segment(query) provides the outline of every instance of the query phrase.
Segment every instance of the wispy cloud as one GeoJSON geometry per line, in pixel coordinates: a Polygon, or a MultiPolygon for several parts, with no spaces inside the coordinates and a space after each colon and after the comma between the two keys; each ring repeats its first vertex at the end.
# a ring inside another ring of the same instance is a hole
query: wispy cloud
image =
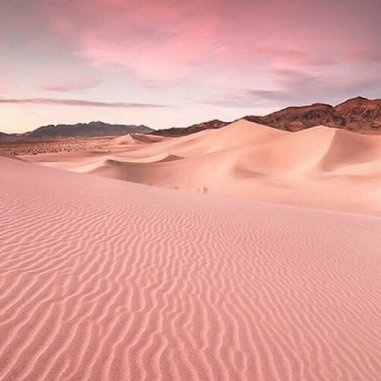
{"type": "Polygon", "coordinates": [[[203,99],[197,102],[217,106],[237,108],[250,108],[254,114],[256,109],[276,109],[292,105],[302,105],[310,103],[325,102],[335,104],[344,100],[350,97],[357,96],[379,97],[379,90],[381,87],[381,75],[370,73],[359,76],[351,81],[347,81],[346,77],[335,74],[318,75],[296,70],[281,70],[277,69],[270,72],[275,78],[274,88],[266,89],[259,88],[245,89],[241,89],[234,92],[228,92],[212,96],[208,99],[203,99]]]}
{"type": "Polygon", "coordinates": [[[295,70],[274,70],[273,73],[276,79],[277,87],[272,90],[266,90],[256,89],[246,90],[246,93],[250,96],[272,101],[276,104],[280,102],[286,104],[294,103],[317,102],[324,100],[333,102],[353,96],[369,94],[378,89],[381,83],[381,75],[371,72],[356,76],[349,81],[346,76],[338,73],[313,74],[306,72],[295,70]]]}
{"type": "Polygon", "coordinates": [[[94,87],[101,83],[101,81],[97,79],[86,79],[84,80],[75,80],[66,82],[49,84],[49,85],[42,86],[42,89],[47,91],[64,92],[68,92],[86,90],[94,87]]]}
{"type": "Polygon", "coordinates": [[[24,98],[20,99],[6,98],[0,98],[0,103],[5,104],[25,104],[48,105],[78,106],[100,107],[119,108],[159,108],[170,107],[166,105],[145,103],[116,102],[90,101],[86,100],[70,99],[44,98],[24,98]]]}

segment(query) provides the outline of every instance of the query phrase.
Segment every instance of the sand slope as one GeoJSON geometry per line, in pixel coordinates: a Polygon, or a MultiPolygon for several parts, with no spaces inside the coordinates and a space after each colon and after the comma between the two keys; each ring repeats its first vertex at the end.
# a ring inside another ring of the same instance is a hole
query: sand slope
{"type": "Polygon", "coordinates": [[[104,148],[103,152],[87,152],[81,155],[70,153],[39,155],[26,158],[45,165],[77,172],[93,174],[117,179],[197,192],[205,192],[227,195],[235,197],[351,212],[381,215],[381,136],[360,135],[327,127],[320,126],[294,133],[286,132],[243,120],[241,120],[218,130],[207,130],[179,138],[165,138],[138,134],[112,139],[104,148]]]}
{"type": "Polygon", "coordinates": [[[378,381],[381,373],[381,218],[342,214],[188,193],[60,171],[6,158],[0,157],[0,379],[4,381],[27,380],[227,380],[287,381],[304,380],[378,381]]]}

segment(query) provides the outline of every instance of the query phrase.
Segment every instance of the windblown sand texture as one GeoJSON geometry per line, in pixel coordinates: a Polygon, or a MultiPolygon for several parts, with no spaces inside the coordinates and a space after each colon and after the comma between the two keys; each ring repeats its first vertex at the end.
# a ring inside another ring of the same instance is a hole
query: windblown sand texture
{"type": "Polygon", "coordinates": [[[45,165],[77,172],[93,174],[111,178],[195,192],[219,194],[248,199],[360,213],[381,215],[381,135],[361,135],[346,131],[320,126],[297,132],[288,132],[241,120],[217,130],[207,130],[179,138],[166,138],[149,135],[134,134],[107,140],[100,148],[99,143],[94,143],[94,149],[88,148],[83,152],[51,153],[23,157],[27,159],[45,165]]]}
{"type": "MultiPolygon", "coordinates": [[[[56,170],[0,156],[0,379],[4,381],[71,380],[117,380],[320,381],[379,381],[381,373],[381,218],[374,216],[365,216],[256,202],[173,190],[56,170]]],[[[186,159],[195,162],[208,155],[213,163],[203,179],[218,179],[217,172],[232,176],[233,170],[250,171],[247,163],[262,155],[261,166],[268,174],[280,171],[296,177],[301,173],[330,170],[344,175],[348,170],[371,173],[376,170],[368,163],[379,158],[374,141],[319,128],[299,135],[306,140],[299,145],[289,133],[261,133],[260,147],[253,148],[256,138],[238,150],[240,136],[227,147],[229,161],[219,149],[219,135],[209,132],[198,135],[197,139],[155,142],[160,149],[145,147],[144,156],[133,150],[136,160],[146,160],[144,165],[110,159],[93,169],[115,171],[121,178],[126,168],[153,166],[153,173],[181,176],[175,166],[186,159]],[[359,139],[360,149],[353,168],[353,158],[339,147],[343,139],[359,139]],[[265,156],[267,144],[272,140],[279,149],[265,156]],[[293,143],[294,150],[286,158],[280,148],[293,143]],[[169,155],[149,165],[146,158],[164,154],[169,155]],[[311,141],[319,138],[327,143],[315,149],[311,141]],[[204,142],[209,139],[215,143],[214,149],[204,142]],[[298,159],[308,154],[302,165],[298,159]]]]}

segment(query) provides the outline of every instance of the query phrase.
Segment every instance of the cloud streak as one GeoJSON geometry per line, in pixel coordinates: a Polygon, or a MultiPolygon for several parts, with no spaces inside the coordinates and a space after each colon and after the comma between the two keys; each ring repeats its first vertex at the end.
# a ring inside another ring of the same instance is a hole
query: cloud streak
{"type": "Polygon", "coordinates": [[[81,106],[94,107],[117,108],[164,108],[170,106],[158,104],[143,103],[121,102],[113,102],[93,101],[73,99],[42,98],[24,98],[20,99],[4,98],[0,98],[0,104],[10,104],[23,105],[27,104],[38,105],[48,105],[71,106],[81,106]]]}
{"type": "Polygon", "coordinates": [[[366,73],[353,79],[349,82],[345,76],[329,73],[323,75],[311,74],[307,71],[291,70],[280,70],[276,69],[271,72],[276,80],[273,88],[269,89],[254,88],[250,89],[240,89],[235,92],[230,92],[207,99],[203,99],[197,102],[218,106],[237,108],[249,108],[253,110],[259,108],[263,109],[272,108],[273,110],[292,105],[304,105],[310,103],[319,103],[324,102],[334,104],[359,94],[374,94],[374,97],[380,97],[378,91],[381,87],[381,74],[373,73],[366,73]]]}
{"type": "Polygon", "coordinates": [[[99,83],[100,85],[101,81],[97,79],[90,79],[88,80],[80,80],[68,82],[51,84],[43,86],[42,90],[58,92],[68,92],[85,90],[90,89],[96,87],[99,83]]]}

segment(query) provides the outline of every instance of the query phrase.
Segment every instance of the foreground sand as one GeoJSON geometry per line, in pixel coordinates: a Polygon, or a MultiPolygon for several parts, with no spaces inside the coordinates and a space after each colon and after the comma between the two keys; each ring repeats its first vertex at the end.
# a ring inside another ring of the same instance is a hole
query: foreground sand
{"type": "Polygon", "coordinates": [[[91,143],[80,152],[25,155],[25,159],[49,166],[68,170],[135,182],[202,193],[211,193],[249,199],[351,212],[381,215],[381,135],[363,135],[321,126],[294,133],[287,132],[242,120],[221,129],[204,131],[180,138],[165,138],[147,135],[129,135],[91,143]]]}
{"type": "Polygon", "coordinates": [[[229,199],[217,196],[187,193],[109,179],[66,172],[0,157],[0,380],[237,380],[312,380],[379,381],[381,372],[381,218],[229,199]]]}

